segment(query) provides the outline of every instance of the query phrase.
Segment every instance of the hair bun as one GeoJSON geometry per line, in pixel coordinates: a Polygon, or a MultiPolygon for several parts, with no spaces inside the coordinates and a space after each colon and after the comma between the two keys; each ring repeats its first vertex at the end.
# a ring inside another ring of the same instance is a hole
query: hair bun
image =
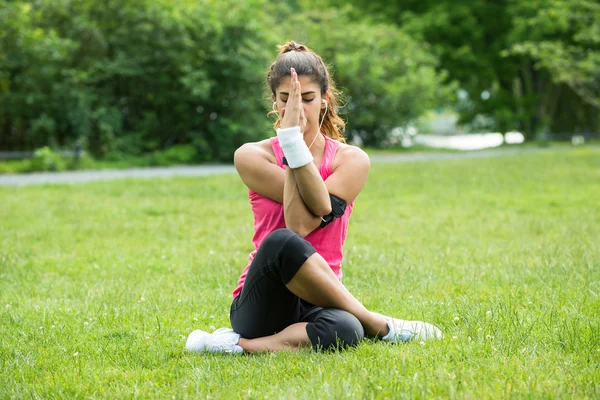
{"type": "Polygon", "coordinates": [[[302,52],[308,51],[308,49],[303,45],[299,44],[294,41],[288,41],[288,42],[281,46],[280,45],[280,50],[279,55],[281,55],[291,51],[302,52]]]}

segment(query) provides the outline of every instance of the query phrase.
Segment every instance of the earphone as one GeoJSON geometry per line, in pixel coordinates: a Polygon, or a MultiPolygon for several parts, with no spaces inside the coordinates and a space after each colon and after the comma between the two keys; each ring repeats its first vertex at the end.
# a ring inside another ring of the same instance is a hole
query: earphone
{"type": "MultiPolygon", "coordinates": [[[[324,121],[325,116],[328,110],[328,102],[324,99],[322,99],[322,104],[325,104],[325,110],[319,126],[319,129],[313,140],[309,146],[307,147],[310,149],[316,140],[320,132],[322,125],[324,121]]],[[[273,102],[273,109],[274,111],[278,111],[276,105],[278,104],[275,102],[273,102]]]]}

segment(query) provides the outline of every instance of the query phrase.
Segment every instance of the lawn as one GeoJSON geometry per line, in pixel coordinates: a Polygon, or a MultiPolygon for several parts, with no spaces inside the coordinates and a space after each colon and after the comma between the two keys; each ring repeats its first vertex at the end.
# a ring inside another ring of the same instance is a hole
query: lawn
{"type": "Polygon", "coordinates": [[[230,294],[251,250],[252,219],[245,188],[236,175],[160,180],[130,180],[77,185],[0,188],[0,398],[274,398],[599,398],[600,387],[600,149],[585,148],[566,151],[482,159],[373,165],[368,183],[356,203],[345,248],[344,284],[370,309],[405,319],[420,319],[437,324],[445,334],[443,341],[397,345],[368,341],[346,352],[318,354],[310,351],[242,356],[188,354],[184,349],[185,337],[194,329],[212,330],[227,325],[230,294]]]}

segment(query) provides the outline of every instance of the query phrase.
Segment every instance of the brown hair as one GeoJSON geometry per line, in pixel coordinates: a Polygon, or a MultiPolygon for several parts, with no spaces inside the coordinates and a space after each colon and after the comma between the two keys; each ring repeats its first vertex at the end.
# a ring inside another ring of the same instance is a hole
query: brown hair
{"type": "MultiPolygon", "coordinates": [[[[290,75],[290,68],[294,68],[299,76],[302,75],[311,77],[320,88],[322,97],[327,100],[328,105],[321,129],[323,133],[332,139],[345,143],[344,133],[345,127],[345,122],[337,115],[338,101],[340,94],[336,88],[327,67],[320,56],[305,46],[289,40],[286,44],[279,46],[279,54],[277,58],[271,65],[267,73],[267,82],[274,97],[276,89],[280,84],[283,78],[290,75]]],[[[280,125],[279,116],[273,125],[276,130],[280,125]]],[[[322,109],[319,118],[319,122],[323,117],[323,113],[326,109],[322,109]]]]}

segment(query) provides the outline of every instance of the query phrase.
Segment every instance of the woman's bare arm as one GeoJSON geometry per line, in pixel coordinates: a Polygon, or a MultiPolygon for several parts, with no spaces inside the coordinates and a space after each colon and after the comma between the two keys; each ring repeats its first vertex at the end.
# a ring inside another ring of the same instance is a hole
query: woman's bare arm
{"type": "Polygon", "coordinates": [[[246,186],[250,189],[264,196],[280,203],[283,203],[284,172],[276,163],[275,156],[267,151],[262,143],[246,143],[236,150],[234,154],[234,163],[239,175],[246,186]]]}
{"type": "Polygon", "coordinates": [[[325,180],[325,184],[329,193],[337,196],[343,199],[349,204],[354,201],[363,188],[366,182],[370,168],[370,160],[368,156],[364,151],[357,147],[348,145],[340,145],[334,161],[332,174],[325,180]]]}
{"type": "MultiPolygon", "coordinates": [[[[260,194],[273,200],[284,204],[284,214],[287,227],[304,237],[320,225],[322,215],[327,215],[330,211],[321,215],[316,215],[307,207],[299,189],[311,191],[311,182],[319,184],[327,190],[327,205],[331,207],[329,192],[345,200],[347,204],[351,203],[361,191],[366,181],[370,167],[369,156],[357,147],[340,144],[333,165],[333,172],[324,183],[319,174],[317,182],[314,176],[308,176],[307,181],[297,182],[297,176],[305,178],[302,168],[296,169],[287,168],[284,172],[276,163],[275,156],[266,150],[268,143],[264,143],[249,143],[244,145],[237,150],[234,157],[235,165],[241,178],[248,188],[260,194]]],[[[314,170],[318,174],[316,167],[310,163],[314,170]]],[[[308,167],[305,172],[310,173],[308,167]]]]}
{"type": "Polygon", "coordinates": [[[301,195],[302,199],[312,214],[320,217],[331,213],[331,203],[328,190],[319,172],[314,163],[312,162],[303,167],[292,170],[299,193],[301,195]]]}
{"type": "Polygon", "coordinates": [[[285,222],[287,227],[295,232],[302,237],[306,236],[319,226],[321,222],[320,216],[315,216],[308,208],[303,200],[299,191],[294,172],[291,168],[287,168],[285,172],[285,179],[283,200],[285,222]]]}
{"type": "Polygon", "coordinates": [[[329,212],[319,215],[312,214],[303,199],[298,199],[301,195],[300,189],[301,185],[297,180],[297,169],[286,171],[286,176],[284,192],[284,210],[287,225],[292,224],[302,230],[298,233],[304,237],[320,226],[321,216],[331,213],[331,202],[329,194],[333,194],[345,200],[347,204],[352,203],[361,191],[367,179],[370,168],[370,161],[368,155],[360,149],[354,146],[340,145],[333,164],[333,172],[324,182],[319,174],[319,180],[326,189],[329,212]],[[288,199],[293,207],[287,206],[288,199]]]}
{"type": "Polygon", "coordinates": [[[284,203],[284,214],[286,226],[303,237],[307,235],[319,226],[321,219],[310,212],[304,203],[298,191],[293,172],[289,167],[286,172],[276,164],[275,156],[267,151],[264,143],[249,143],[242,146],[235,152],[234,161],[237,170],[242,180],[248,188],[262,195],[280,203],[284,203]]]}

